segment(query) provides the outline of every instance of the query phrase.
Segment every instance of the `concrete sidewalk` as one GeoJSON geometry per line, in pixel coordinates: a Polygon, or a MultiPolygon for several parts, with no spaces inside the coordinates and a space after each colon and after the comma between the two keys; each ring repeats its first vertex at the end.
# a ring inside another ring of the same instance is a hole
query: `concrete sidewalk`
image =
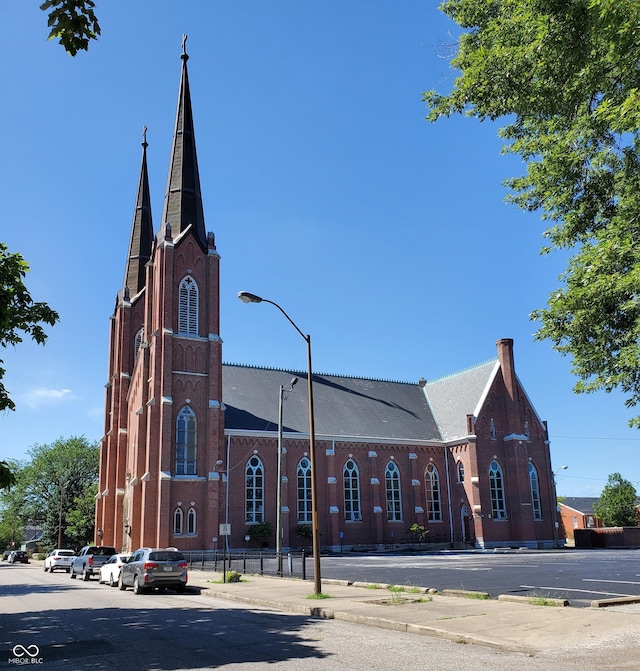
{"type": "Polygon", "coordinates": [[[189,586],[199,588],[202,595],[319,618],[337,619],[377,627],[441,638],[462,643],[474,643],[509,650],[528,653],[571,648],[621,644],[640,647],[640,606],[631,604],[631,600],[611,600],[606,607],[578,608],[549,605],[533,605],[523,598],[504,600],[472,598],[473,593],[433,593],[421,588],[392,591],[385,585],[371,585],[324,579],[321,590],[329,599],[309,599],[313,592],[313,582],[287,578],[245,575],[239,583],[222,583],[222,574],[191,569],[189,575],[189,586]]]}

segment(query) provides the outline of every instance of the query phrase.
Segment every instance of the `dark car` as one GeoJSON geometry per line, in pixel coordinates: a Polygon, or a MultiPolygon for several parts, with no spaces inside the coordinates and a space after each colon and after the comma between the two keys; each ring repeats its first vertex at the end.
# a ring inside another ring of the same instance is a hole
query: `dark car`
{"type": "Polygon", "coordinates": [[[12,551],[10,550],[5,550],[2,555],[2,560],[5,561],[7,560],[12,551]]]}
{"type": "Polygon", "coordinates": [[[188,565],[186,560],[182,553],[175,548],[139,548],[122,566],[118,583],[119,589],[124,590],[129,586],[133,588],[134,593],[141,594],[152,589],[162,589],[169,587],[180,593],[184,592],[186,588],[188,577],[187,569],[188,565]]]}
{"type": "Polygon", "coordinates": [[[28,554],[24,551],[12,551],[9,555],[8,559],[9,563],[29,563],[28,554]]]}

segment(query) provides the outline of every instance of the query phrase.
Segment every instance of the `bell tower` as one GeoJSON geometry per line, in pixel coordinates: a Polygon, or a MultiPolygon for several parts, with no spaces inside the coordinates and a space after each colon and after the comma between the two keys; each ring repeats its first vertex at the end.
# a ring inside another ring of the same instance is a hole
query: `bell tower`
{"type": "Polygon", "coordinates": [[[217,532],[220,512],[220,478],[215,464],[224,456],[224,419],[222,405],[222,366],[219,327],[219,258],[213,233],[206,232],[196,150],[185,36],[175,126],[160,228],[153,236],[147,169],[146,130],[143,145],[143,158],[123,288],[118,293],[112,322],[104,435],[101,448],[100,479],[95,525],[103,534],[95,540],[129,550],[144,546],[160,547],[175,546],[185,550],[209,549],[217,532]]]}

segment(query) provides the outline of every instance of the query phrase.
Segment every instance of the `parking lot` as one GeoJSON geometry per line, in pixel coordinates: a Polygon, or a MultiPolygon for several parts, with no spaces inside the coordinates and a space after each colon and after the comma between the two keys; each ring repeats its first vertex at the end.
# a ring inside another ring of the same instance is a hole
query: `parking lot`
{"type": "Polygon", "coordinates": [[[543,596],[568,599],[573,606],[588,606],[591,600],[622,596],[640,596],[640,550],[584,550],[567,549],[552,551],[506,550],[462,552],[443,552],[435,554],[407,556],[385,555],[322,557],[322,577],[395,584],[416,585],[438,589],[462,589],[486,592],[493,597],[503,594],[543,596]]]}

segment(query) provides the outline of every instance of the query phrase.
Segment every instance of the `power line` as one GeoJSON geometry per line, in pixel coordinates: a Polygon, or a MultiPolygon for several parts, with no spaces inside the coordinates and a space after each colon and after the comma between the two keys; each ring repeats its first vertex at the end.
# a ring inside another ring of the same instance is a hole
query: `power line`
{"type": "Polygon", "coordinates": [[[551,439],[561,438],[562,439],[591,440],[610,441],[631,441],[636,442],[640,441],[640,437],[638,438],[614,438],[610,437],[578,436],[572,436],[550,435],[551,439]]]}

